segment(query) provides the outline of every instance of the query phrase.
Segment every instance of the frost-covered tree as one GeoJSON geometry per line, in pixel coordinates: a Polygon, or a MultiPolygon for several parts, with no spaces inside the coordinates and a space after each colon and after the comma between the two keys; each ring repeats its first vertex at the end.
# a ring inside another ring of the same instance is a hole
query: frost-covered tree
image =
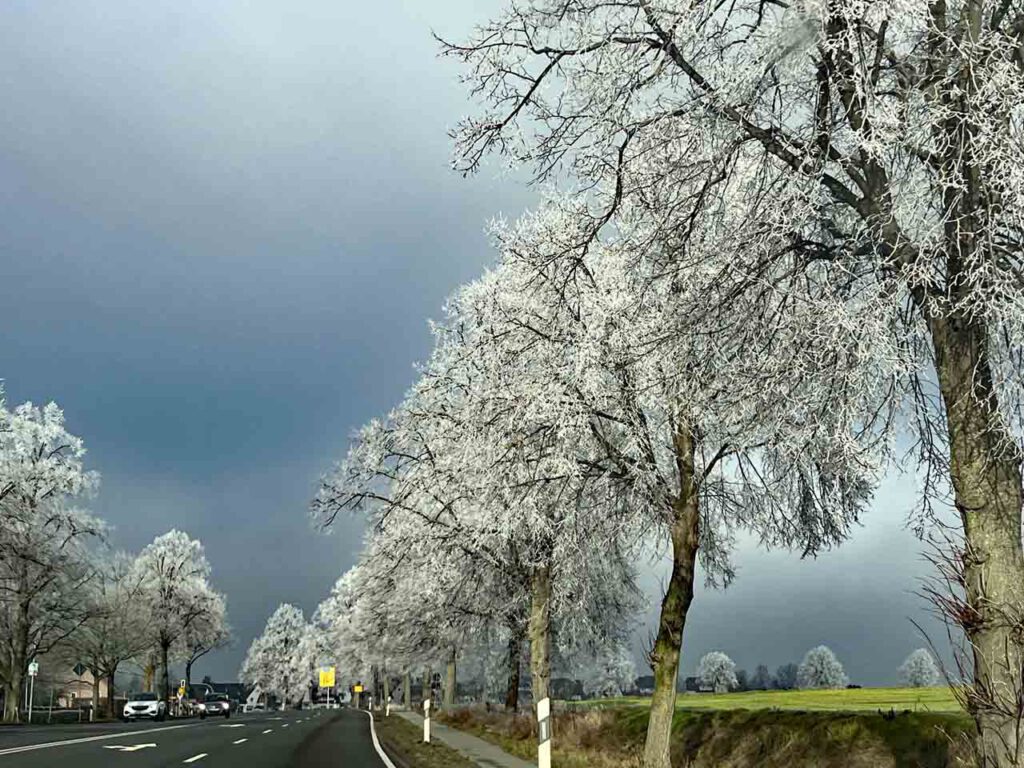
{"type": "Polygon", "coordinates": [[[729,656],[720,651],[713,651],[704,655],[700,660],[697,671],[697,676],[702,685],[712,688],[717,693],[725,693],[737,686],[736,666],[729,656]]]}
{"type": "Polygon", "coordinates": [[[612,647],[601,649],[580,671],[584,692],[590,696],[605,697],[613,697],[622,696],[625,691],[631,688],[636,678],[636,667],[632,652],[627,643],[615,643],[612,647]]]}
{"type": "Polygon", "coordinates": [[[797,684],[800,689],[844,688],[848,682],[842,665],[834,654],[827,646],[822,645],[809,650],[799,666],[797,674],[797,684]]]}
{"type": "Polygon", "coordinates": [[[269,618],[262,634],[252,641],[240,671],[240,679],[247,684],[260,686],[265,692],[276,694],[284,706],[301,701],[309,690],[310,678],[309,661],[304,653],[309,649],[302,643],[308,631],[301,609],[289,604],[281,604],[269,618]]]}
{"type": "MultiPolygon", "coordinates": [[[[343,509],[368,509],[381,536],[405,542],[381,558],[416,570],[432,556],[457,567],[433,569],[436,578],[460,573],[448,616],[485,619],[508,631],[510,656],[517,652],[524,629],[529,638],[535,700],[546,696],[550,678],[552,625],[560,622],[566,634],[586,634],[616,615],[595,606],[626,605],[631,587],[631,567],[616,539],[621,508],[599,481],[590,482],[581,448],[572,442],[581,425],[568,435],[570,414],[562,409],[573,400],[562,372],[571,364],[571,347],[538,343],[537,334],[508,313],[505,302],[518,287],[499,273],[467,286],[451,300],[448,322],[436,327],[438,343],[420,381],[386,422],[370,424],[362,433],[345,462],[329,477],[313,507],[327,521],[343,509]]],[[[564,312],[542,319],[549,330],[568,319],[564,312]]],[[[418,572],[410,586],[425,587],[418,572]]],[[[558,306],[538,304],[541,313],[558,306]]],[[[412,627],[415,616],[404,619],[412,627]]]]}
{"type": "Polygon", "coordinates": [[[146,615],[145,624],[157,650],[161,673],[161,694],[166,700],[170,695],[169,665],[172,649],[180,650],[194,624],[206,621],[223,606],[223,598],[214,591],[209,583],[210,567],[201,542],[178,530],[173,530],[158,537],[140,552],[135,564],[141,584],[140,602],[146,615]]]}
{"type": "Polygon", "coordinates": [[[778,667],[773,680],[775,688],[781,690],[791,690],[798,687],[798,682],[799,668],[797,664],[792,663],[788,663],[778,667]]]}
{"type": "Polygon", "coordinates": [[[754,673],[750,680],[750,688],[753,690],[767,690],[773,688],[773,681],[772,676],[767,666],[763,664],[759,664],[756,668],[754,673]]]}
{"type": "Polygon", "coordinates": [[[900,678],[903,683],[909,687],[925,687],[937,685],[940,680],[940,675],[933,656],[927,649],[919,648],[914,651],[908,656],[899,669],[900,678]]]}
{"type": "Polygon", "coordinates": [[[97,485],[99,476],[83,468],[84,447],[81,439],[67,432],[62,411],[53,403],[40,408],[28,402],[9,412],[0,399],[0,679],[4,687],[4,722],[17,722],[23,684],[29,662],[38,655],[44,654],[71,635],[89,616],[90,605],[82,596],[93,574],[84,542],[102,533],[102,523],[74,506],[74,502],[88,495],[97,485]]]}
{"type": "Polygon", "coordinates": [[[181,637],[181,655],[184,661],[186,685],[191,685],[192,666],[201,658],[211,652],[228,645],[232,638],[231,629],[227,620],[226,601],[223,595],[211,591],[210,600],[203,612],[190,623],[181,637]]]}
{"type": "MultiPolygon", "coordinates": [[[[875,346],[895,348],[908,364],[876,394],[911,407],[926,491],[932,499],[949,489],[966,531],[965,610],[954,611],[968,635],[975,661],[972,700],[983,761],[999,766],[1019,763],[1024,632],[1024,559],[1021,544],[1022,341],[1024,282],[1020,277],[1024,207],[1024,145],[1020,143],[1024,20],[1019,4],[1000,0],[964,0],[869,3],[770,3],[746,0],[725,6],[632,0],[620,2],[532,0],[510,4],[495,20],[481,26],[467,43],[445,47],[466,64],[466,79],[485,106],[456,129],[459,168],[473,171],[490,150],[529,165],[539,179],[569,171],[589,206],[592,231],[613,223],[623,207],[646,207],[658,229],[677,234],[676,265],[681,276],[733,280],[739,292],[781,291],[799,296],[807,285],[856,311],[881,330],[875,346]],[[721,259],[694,264],[687,249],[693,235],[736,214],[748,226],[722,228],[721,259]]],[[[777,313],[760,317],[770,334],[777,313]]]]}
{"type": "Polygon", "coordinates": [[[90,670],[94,683],[94,700],[98,700],[100,680],[107,680],[107,716],[113,718],[117,716],[115,709],[115,686],[118,671],[125,662],[141,657],[154,649],[154,638],[146,624],[147,616],[142,599],[142,574],[135,566],[133,557],[123,552],[110,553],[103,551],[93,555],[91,559],[93,577],[80,596],[89,606],[89,617],[68,640],[77,658],[90,670]]]}

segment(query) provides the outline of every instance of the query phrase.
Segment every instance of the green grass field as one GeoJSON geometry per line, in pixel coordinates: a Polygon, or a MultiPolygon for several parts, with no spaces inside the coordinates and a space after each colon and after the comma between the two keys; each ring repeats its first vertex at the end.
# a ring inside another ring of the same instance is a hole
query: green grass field
{"type": "MultiPolygon", "coordinates": [[[[962,713],[962,709],[947,686],[924,688],[875,688],[824,690],[758,691],[723,694],[679,694],[676,708],[689,710],[778,709],[782,710],[868,712],[893,709],[897,711],[908,710],[920,712],[947,713],[962,713]]],[[[624,705],[647,706],[650,699],[628,697],[575,703],[582,706],[620,706],[624,705]]]]}

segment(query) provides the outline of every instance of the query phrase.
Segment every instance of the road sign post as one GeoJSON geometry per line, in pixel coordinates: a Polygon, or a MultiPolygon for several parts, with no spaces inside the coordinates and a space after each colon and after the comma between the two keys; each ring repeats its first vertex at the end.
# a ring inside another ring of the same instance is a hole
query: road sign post
{"type": "Polygon", "coordinates": [[[32,721],[34,688],[34,680],[38,674],[39,666],[37,662],[34,659],[29,665],[28,670],[30,681],[28,704],[28,721],[30,725],[32,721]]]}
{"type": "Polygon", "coordinates": [[[78,677],[78,681],[76,693],[76,703],[78,710],[78,719],[81,723],[81,708],[77,699],[81,692],[82,682],[82,676],[86,670],[85,666],[81,662],[77,662],[73,670],[78,677]]]}
{"type": "Polygon", "coordinates": [[[423,700],[424,717],[424,721],[423,739],[424,743],[430,743],[430,718],[431,700],[428,698],[423,700]]]}
{"type": "Polygon", "coordinates": [[[332,666],[319,669],[319,687],[327,690],[327,704],[330,708],[331,696],[331,689],[336,685],[336,668],[332,666]]]}

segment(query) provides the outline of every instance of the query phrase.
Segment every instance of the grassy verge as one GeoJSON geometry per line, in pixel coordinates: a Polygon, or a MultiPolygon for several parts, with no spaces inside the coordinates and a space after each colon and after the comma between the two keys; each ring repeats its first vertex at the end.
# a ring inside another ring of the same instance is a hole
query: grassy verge
{"type": "MultiPolygon", "coordinates": [[[[826,690],[754,691],[723,694],[680,694],[676,702],[679,709],[710,710],[753,709],[782,709],[808,711],[868,711],[887,710],[959,714],[963,711],[953,694],[947,686],[926,688],[873,688],[826,690]]],[[[601,707],[649,706],[650,698],[627,698],[573,702],[573,708],[601,707]]]]}
{"type": "Polygon", "coordinates": [[[397,768],[476,768],[475,764],[448,747],[435,741],[428,744],[422,743],[422,729],[398,716],[376,717],[375,726],[378,737],[384,748],[396,763],[397,768]]]}
{"type": "MultiPolygon", "coordinates": [[[[958,768],[968,756],[965,735],[971,731],[971,722],[965,715],[921,712],[884,717],[878,713],[801,711],[764,709],[733,709],[718,711],[678,710],[673,727],[673,763],[691,768],[839,768],[958,768]]],[[[558,768],[634,768],[639,765],[647,723],[647,710],[636,706],[567,711],[556,715],[554,730],[554,765],[558,768]]],[[[441,715],[440,720],[489,740],[512,753],[528,759],[534,755],[535,733],[529,717],[464,710],[441,715]]]]}

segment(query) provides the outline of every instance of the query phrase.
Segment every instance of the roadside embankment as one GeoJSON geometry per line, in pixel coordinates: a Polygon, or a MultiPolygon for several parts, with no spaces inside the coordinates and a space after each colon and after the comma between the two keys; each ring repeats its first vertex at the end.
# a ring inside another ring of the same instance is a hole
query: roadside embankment
{"type": "MultiPolygon", "coordinates": [[[[678,710],[673,727],[673,764],[690,768],[929,768],[962,768],[970,754],[966,738],[973,725],[965,714],[918,712],[832,712],[765,709],[757,710],[678,710]]],[[[553,758],[557,768],[632,768],[639,766],[647,722],[647,710],[639,706],[569,710],[558,714],[554,725],[553,758]]],[[[439,721],[485,738],[511,753],[527,759],[534,755],[536,734],[533,720],[527,715],[512,715],[469,708],[438,714],[439,721]]]]}

